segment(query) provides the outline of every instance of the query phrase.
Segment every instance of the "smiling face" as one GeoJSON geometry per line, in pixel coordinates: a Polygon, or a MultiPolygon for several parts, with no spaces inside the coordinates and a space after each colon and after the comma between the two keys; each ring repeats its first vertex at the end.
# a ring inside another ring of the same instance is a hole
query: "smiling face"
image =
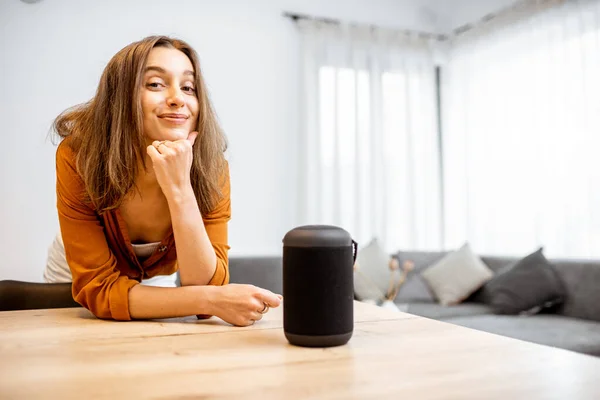
{"type": "Polygon", "coordinates": [[[143,115],[143,130],[148,144],[155,140],[174,140],[186,139],[189,133],[197,129],[199,103],[196,93],[194,68],[189,58],[181,51],[173,48],[163,47],[156,47],[151,50],[148,58],[142,83],[143,87],[141,91],[141,103],[143,115]]]}

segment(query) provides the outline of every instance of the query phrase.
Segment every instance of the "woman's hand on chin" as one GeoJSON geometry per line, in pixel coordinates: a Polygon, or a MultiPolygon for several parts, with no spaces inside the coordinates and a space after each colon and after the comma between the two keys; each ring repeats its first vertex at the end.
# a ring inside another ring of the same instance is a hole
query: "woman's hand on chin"
{"type": "Polygon", "coordinates": [[[179,195],[187,191],[192,189],[190,178],[190,172],[193,159],[193,145],[199,133],[194,131],[190,133],[186,139],[171,141],[167,140],[161,141],[154,141],[151,145],[147,147],[147,153],[151,158],[154,170],[159,184],[163,192],[168,199],[173,196],[179,195]]]}

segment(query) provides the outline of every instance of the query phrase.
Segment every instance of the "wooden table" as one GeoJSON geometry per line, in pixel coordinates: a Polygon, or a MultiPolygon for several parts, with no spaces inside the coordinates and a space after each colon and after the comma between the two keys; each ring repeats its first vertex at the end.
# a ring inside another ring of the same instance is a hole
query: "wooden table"
{"type": "Polygon", "coordinates": [[[346,346],[316,350],[288,345],[283,333],[281,308],[272,310],[255,326],[244,328],[231,327],[215,317],[201,322],[193,318],[140,322],[118,322],[97,320],[86,309],[66,309],[0,312],[0,399],[56,398],[129,398],[185,398],[354,399],[370,398],[375,399],[558,399],[565,400],[600,399],[600,359],[567,351],[524,342],[402,313],[396,313],[356,302],[354,336],[346,346]]]}

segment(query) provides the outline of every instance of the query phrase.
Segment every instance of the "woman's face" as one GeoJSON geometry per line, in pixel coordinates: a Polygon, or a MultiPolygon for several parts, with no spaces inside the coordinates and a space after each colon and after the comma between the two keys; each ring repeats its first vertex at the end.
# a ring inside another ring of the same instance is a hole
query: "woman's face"
{"type": "Polygon", "coordinates": [[[141,93],[141,102],[143,114],[143,129],[148,143],[157,140],[169,140],[173,141],[187,138],[188,134],[196,129],[199,105],[197,97],[192,63],[184,53],[176,49],[163,47],[155,47],[150,52],[143,80],[143,87],[141,93]]]}

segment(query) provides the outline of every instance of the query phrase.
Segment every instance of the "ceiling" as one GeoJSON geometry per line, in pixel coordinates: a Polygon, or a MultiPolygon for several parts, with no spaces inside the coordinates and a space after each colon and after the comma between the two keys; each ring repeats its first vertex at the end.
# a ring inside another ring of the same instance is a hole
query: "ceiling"
{"type": "Polygon", "coordinates": [[[477,21],[485,15],[503,9],[519,0],[344,0],[342,7],[338,1],[311,0],[264,0],[264,1],[277,3],[283,11],[350,22],[355,22],[399,29],[405,29],[446,34],[465,24],[477,21]]]}
{"type": "Polygon", "coordinates": [[[413,0],[423,7],[423,12],[428,14],[428,18],[432,20],[440,33],[448,33],[455,29],[468,23],[474,22],[486,15],[503,9],[517,2],[517,0],[413,0]]]}

